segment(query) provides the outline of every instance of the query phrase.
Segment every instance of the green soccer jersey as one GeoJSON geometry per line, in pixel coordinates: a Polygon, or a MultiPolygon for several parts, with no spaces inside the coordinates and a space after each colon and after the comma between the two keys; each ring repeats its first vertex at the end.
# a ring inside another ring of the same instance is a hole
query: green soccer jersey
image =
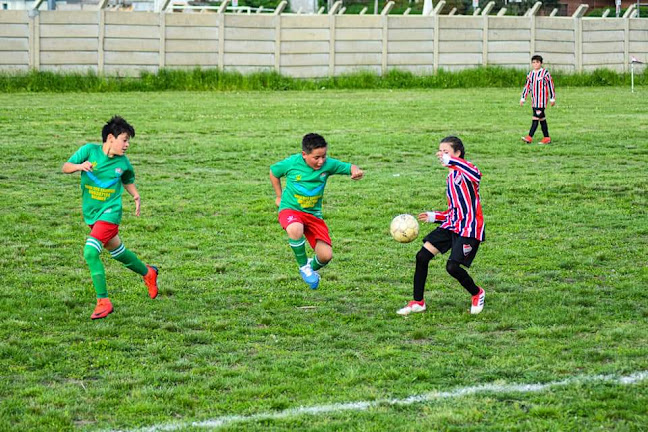
{"type": "Polygon", "coordinates": [[[98,221],[102,221],[119,224],[122,216],[122,200],[123,184],[134,184],[135,177],[133,168],[126,156],[115,156],[111,158],[105,154],[100,144],[89,143],[81,147],[69,158],[68,163],[79,164],[90,160],[94,169],[90,172],[81,171],[82,210],[84,219],[87,224],[91,225],[98,221]]]}
{"type": "Polygon", "coordinates": [[[320,170],[313,170],[304,160],[301,153],[297,153],[275,164],[270,167],[272,173],[276,178],[286,177],[286,184],[282,196],[279,211],[286,209],[291,209],[309,213],[317,217],[322,218],[321,208],[325,186],[330,175],[341,174],[351,175],[351,164],[328,157],[320,170]]]}

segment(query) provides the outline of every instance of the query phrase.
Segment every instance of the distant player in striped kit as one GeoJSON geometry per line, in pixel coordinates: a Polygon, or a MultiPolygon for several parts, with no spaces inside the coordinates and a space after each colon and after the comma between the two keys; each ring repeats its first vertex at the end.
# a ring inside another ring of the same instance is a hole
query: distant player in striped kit
{"type": "Polygon", "coordinates": [[[452,250],[445,269],[453,277],[472,295],[470,314],[478,314],[483,310],[485,294],[483,289],[477,286],[466,270],[460,266],[469,268],[478,250],[480,243],[485,240],[484,223],[479,192],[481,173],[477,167],[464,159],[465,151],[462,141],[457,136],[449,136],[440,141],[439,150],[436,154],[443,166],[450,170],[446,180],[447,186],[446,192],[448,204],[448,210],[441,212],[424,212],[418,215],[418,220],[426,222],[441,222],[440,226],[423,238],[423,246],[417,254],[414,278],[413,300],[396,312],[400,315],[407,315],[411,313],[425,311],[424,290],[428,272],[429,261],[437,255],[452,250]]]}
{"type": "Polygon", "coordinates": [[[555,105],[555,91],[553,81],[548,71],[542,67],[543,59],[540,55],[534,55],[531,60],[533,70],[528,73],[526,83],[524,87],[520,101],[520,106],[523,106],[528,95],[531,94],[532,110],[532,124],[528,135],[522,138],[523,142],[530,143],[533,141],[533,136],[537,128],[539,123],[542,129],[544,137],[539,143],[546,144],[551,143],[551,140],[545,115],[545,110],[548,100],[552,107],[555,105]]]}
{"type": "Polygon", "coordinates": [[[142,276],[151,298],[156,298],[158,294],[157,276],[159,270],[154,266],[146,265],[122,243],[118,233],[122,215],[122,193],[124,189],[132,196],[135,202],[135,214],[140,216],[140,197],[134,182],[135,176],[133,168],[125,154],[130,145],[130,139],[135,136],[135,129],[121,117],[115,116],[102,128],[103,144],[88,143],[78,149],[62,167],[62,171],[67,174],[81,172],[82,211],[85,223],[90,227],[91,231],[86,241],[83,253],[90,271],[98,302],[90,319],[103,319],[114,311],[107,292],[105,269],[100,257],[101,252],[104,247],[109,251],[112,258],[122,263],[132,271],[142,276]]]}

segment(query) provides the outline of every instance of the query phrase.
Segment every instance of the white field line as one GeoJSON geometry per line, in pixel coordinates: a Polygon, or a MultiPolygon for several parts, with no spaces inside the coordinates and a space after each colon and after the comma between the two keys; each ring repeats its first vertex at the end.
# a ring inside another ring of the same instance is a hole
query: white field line
{"type": "Polygon", "coordinates": [[[429,402],[439,400],[459,398],[464,396],[484,393],[497,394],[542,392],[552,387],[565,386],[577,383],[594,382],[592,383],[606,382],[625,385],[630,385],[648,379],[648,371],[642,371],[626,376],[619,377],[611,375],[582,376],[541,384],[489,384],[457,388],[449,391],[435,392],[412,396],[402,399],[387,399],[371,401],[364,401],[293,408],[278,412],[271,412],[248,415],[229,415],[203,421],[161,424],[142,428],[129,430],[129,432],[152,432],[175,431],[191,427],[196,428],[214,429],[234,423],[244,423],[270,419],[283,419],[306,415],[334,414],[346,411],[364,411],[375,407],[389,405],[409,405],[429,402]]]}

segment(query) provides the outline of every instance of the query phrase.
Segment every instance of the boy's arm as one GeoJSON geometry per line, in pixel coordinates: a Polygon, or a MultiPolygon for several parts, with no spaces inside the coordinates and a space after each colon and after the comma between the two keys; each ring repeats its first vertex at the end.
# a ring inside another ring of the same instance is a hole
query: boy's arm
{"type": "Polygon", "coordinates": [[[465,160],[460,158],[452,157],[446,153],[441,157],[441,161],[443,165],[450,168],[458,171],[463,174],[469,178],[471,182],[475,183],[479,183],[481,179],[481,173],[478,168],[471,163],[465,160]]]}
{"type": "Polygon", "coordinates": [[[134,183],[128,183],[130,184],[125,184],[123,185],[125,190],[132,196],[135,202],[136,208],[136,216],[140,216],[140,196],[134,183]]]}
{"type": "Polygon", "coordinates": [[[328,170],[331,174],[335,174],[350,175],[352,180],[357,180],[361,179],[364,175],[364,171],[356,165],[347,162],[343,162],[337,159],[332,158],[328,158],[327,163],[329,165],[328,170]]]}
{"type": "Polygon", "coordinates": [[[276,195],[275,202],[275,203],[277,207],[280,205],[282,196],[282,188],[280,178],[276,177],[270,170],[270,181],[274,190],[276,195]]]}
{"type": "Polygon", "coordinates": [[[79,171],[92,172],[92,163],[88,161],[85,161],[80,164],[76,164],[69,162],[65,162],[62,167],[62,172],[68,174],[73,173],[79,171]]]}
{"type": "Polygon", "coordinates": [[[555,106],[555,92],[554,83],[552,78],[548,71],[545,78],[546,80],[548,85],[550,100],[551,106],[555,106]]]}
{"type": "Polygon", "coordinates": [[[358,180],[362,178],[364,174],[363,170],[361,170],[358,166],[354,165],[352,165],[351,168],[351,179],[354,180],[358,180]]]}
{"type": "Polygon", "coordinates": [[[520,106],[524,106],[523,105],[529,92],[531,88],[531,74],[530,72],[527,76],[527,80],[523,89],[523,90],[520,101],[520,106]]]}

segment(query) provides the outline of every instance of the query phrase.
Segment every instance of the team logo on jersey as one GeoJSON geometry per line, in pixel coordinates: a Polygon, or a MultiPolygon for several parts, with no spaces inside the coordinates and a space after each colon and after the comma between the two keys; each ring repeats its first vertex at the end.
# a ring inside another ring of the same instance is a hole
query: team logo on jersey
{"type": "Polygon", "coordinates": [[[460,176],[456,176],[454,180],[454,182],[456,185],[460,185],[462,182],[462,177],[460,176]]]}
{"type": "Polygon", "coordinates": [[[124,171],[120,168],[116,168],[115,170],[115,174],[118,176],[121,176],[123,172],[124,171]]]}
{"type": "Polygon", "coordinates": [[[295,178],[296,181],[301,181],[301,175],[297,175],[295,178]]]}
{"type": "Polygon", "coordinates": [[[322,173],[320,176],[321,179],[324,179],[325,178],[327,174],[326,173],[322,173]]]}
{"type": "Polygon", "coordinates": [[[472,246],[468,244],[463,244],[463,252],[464,256],[468,256],[472,250],[472,246]]]}
{"type": "Polygon", "coordinates": [[[93,161],[94,162],[91,162],[93,170],[95,167],[96,169],[97,163],[97,161],[93,161]]]}

